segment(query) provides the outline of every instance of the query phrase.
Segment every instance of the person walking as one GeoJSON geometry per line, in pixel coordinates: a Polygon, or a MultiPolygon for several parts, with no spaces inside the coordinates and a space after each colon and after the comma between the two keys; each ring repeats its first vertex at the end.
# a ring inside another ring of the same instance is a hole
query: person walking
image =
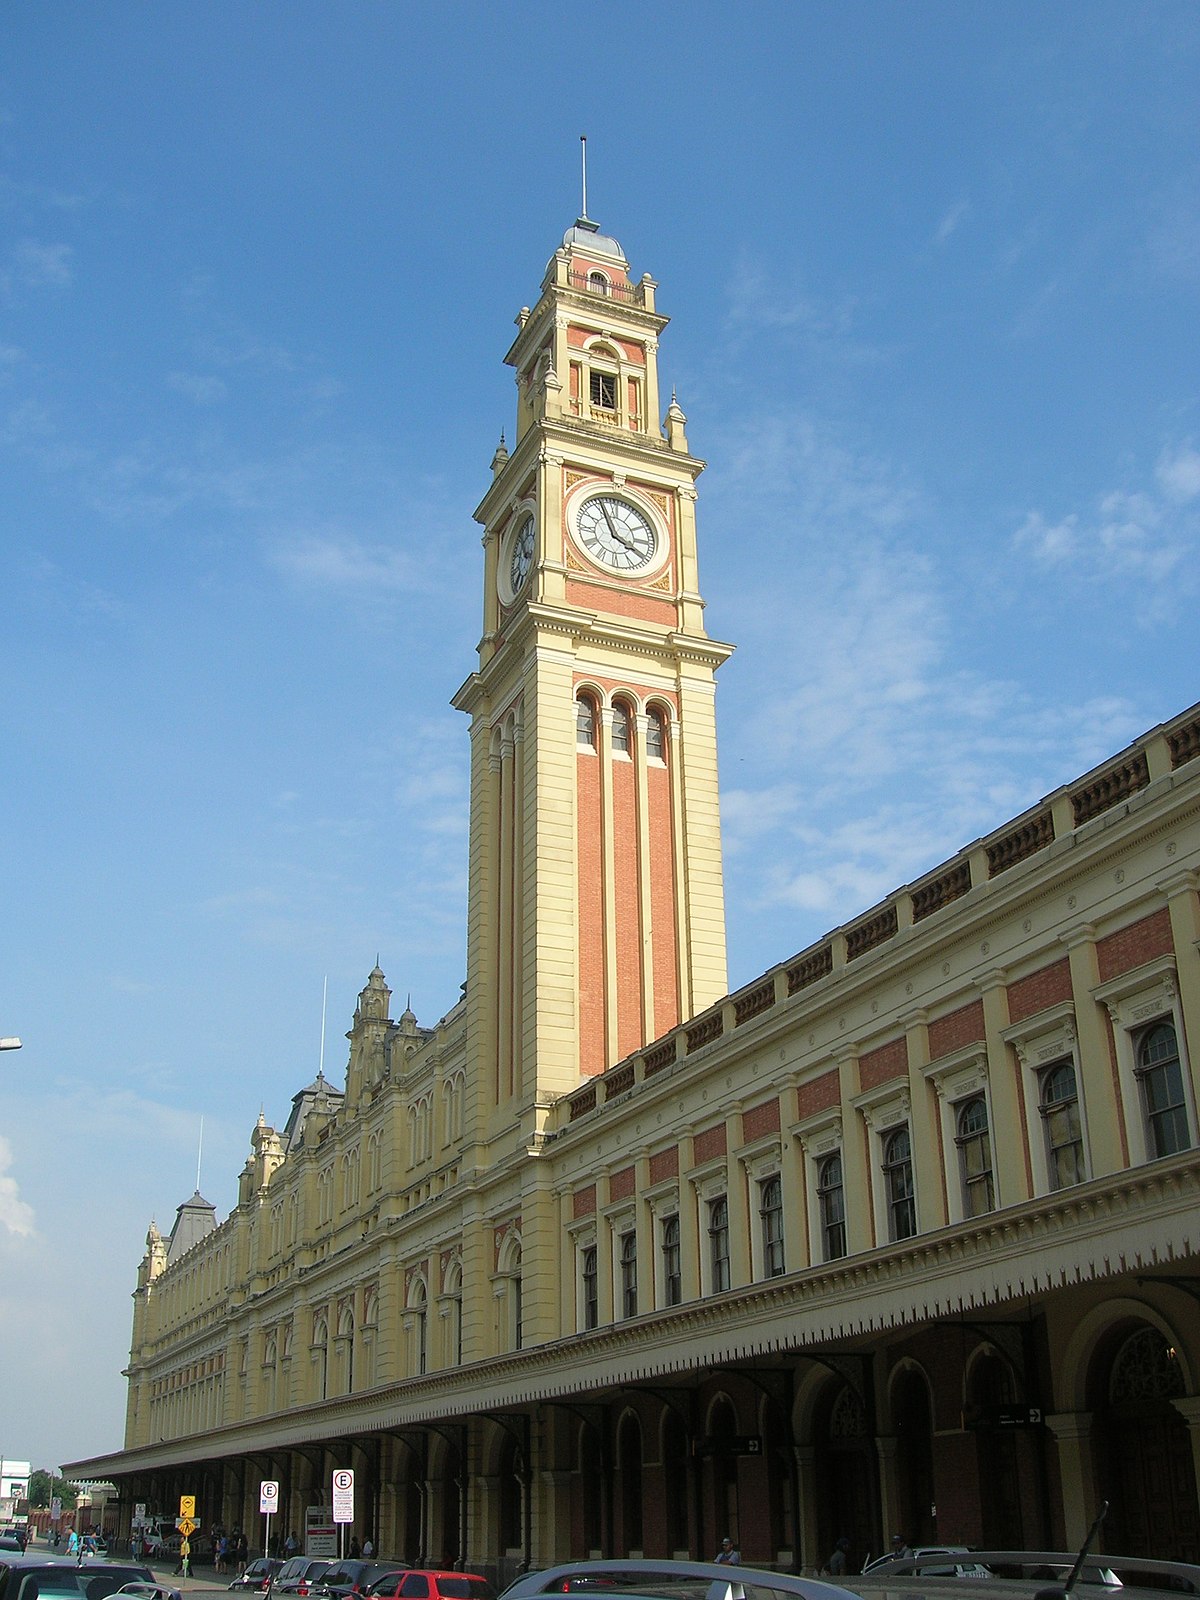
{"type": "Polygon", "coordinates": [[[839,1538],[834,1549],[827,1562],[824,1571],[833,1576],[844,1576],[848,1570],[850,1544],[848,1539],[844,1536],[839,1538]]]}
{"type": "Polygon", "coordinates": [[[720,1564],[729,1564],[736,1565],[740,1564],[740,1552],[734,1545],[730,1537],[726,1536],[722,1540],[720,1549],[715,1558],[716,1562],[720,1564]]]}

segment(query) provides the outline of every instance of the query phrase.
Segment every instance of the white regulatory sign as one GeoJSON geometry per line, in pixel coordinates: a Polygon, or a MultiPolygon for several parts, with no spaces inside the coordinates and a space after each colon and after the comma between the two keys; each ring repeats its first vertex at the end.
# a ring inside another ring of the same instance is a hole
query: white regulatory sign
{"type": "Polygon", "coordinates": [[[354,1472],[348,1469],[335,1470],[332,1476],[333,1519],[336,1524],[352,1523],[354,1519],[354,1472]]]}
{"type": "Polygon", "coordinates": [[[279,1495],[279,1482],[272,1480],[262,1480],[260,1484],[260,1514],[272,1514],[278,1511],[279,1495]]]}

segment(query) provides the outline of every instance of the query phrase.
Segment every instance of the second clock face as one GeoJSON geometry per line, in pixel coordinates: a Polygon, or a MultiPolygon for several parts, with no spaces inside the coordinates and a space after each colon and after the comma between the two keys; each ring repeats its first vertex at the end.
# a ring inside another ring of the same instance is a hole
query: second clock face
{"type": "Polygon", "coordinates": [[[531,514],[525,518],[510,546],[509,553],[509,585],[514,596],[519,591],[528,575],[532,561],[534,546],[535,528],[534,519],[531,514]]]}
{"type": "Polygon", "coordinates": [[[576,514],[576,529],[580,543],[594,561],[616,572],[632,572],[645,568],[653,561],[658,547],[657,535],[647,518],[627,501],[611,495],[596,495],[585,500],[576,514]]]}

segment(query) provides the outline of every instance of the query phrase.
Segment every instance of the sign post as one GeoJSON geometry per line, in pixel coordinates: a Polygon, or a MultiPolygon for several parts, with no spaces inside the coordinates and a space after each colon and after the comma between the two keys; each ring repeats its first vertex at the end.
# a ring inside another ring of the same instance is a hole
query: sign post
{"type": "Polygon", "coordinates": [[[354,1472],[349,1469],[339,1469],[334,1471],[332,1479],[333,1518],[339,1532],[339,1559],[345,1559],[345,1526],[354,1522],[354,1472]]]}
{"type": "Polygon", "coordinates": [[[196,1497],[192,1495],[180,1495],[180,1513],[176,1521],[176,1525],[181,1535],[180,1554],[182,1575],[190,1577],[190,1535],[196,1531],[197,1525],[195,1519],[196,1497]]]}
{"type": "Polygon", "coordinates": [[[279,1491],[279,1482],[274,1480],[262,1480],[260,1484],[260,1513],[266,1516],[263,1549],[269,1557],[270,1551],[271,1516],[278,1509],[279,1491]]]}

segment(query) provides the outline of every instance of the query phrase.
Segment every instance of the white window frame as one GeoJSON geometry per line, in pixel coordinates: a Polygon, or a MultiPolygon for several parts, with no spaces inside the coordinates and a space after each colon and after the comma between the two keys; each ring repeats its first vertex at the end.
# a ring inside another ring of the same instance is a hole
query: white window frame
{"type": "Polygon", "coordinates": [[[1042,1077],[1045,1070],[1060,1061],[1070,1061],[1074,1069],[1083,1156],[1084,1182],[1091,1176],[1090,1144],[1086,1098],[1079,1054],[1074,1002],[1066,999],[1002,1030],[1001,1037],[1014,1048],[1021,1066],[1020,1084],[1024,1105],[1026,1127],[1029,1131],[1029,1154],[1035,1195],[1044,1196],[1068,1191],[1054,1188],[1051,1179],[1047,1138],[1042,1111],[1042,1077]]]}
{"type": "MultiPolygon", "coordinates": [[[[662,1229],[667,1219],[673,1216],[678,1219],[680,1238],[680,1300],[673,1304],[683,1304],[685,1297],[687,1264],[684,1259],[683,1248],[685,1235],[679,1181],[674,1177],[647,1190],[642,1197],[648,1210],[653,1246],[653,1271],[648,1276],[652,1283],[652,1308],[665,1309],[670,1307],[667,1299],[665,1262],[662,1247],[662,1229]]],[[[647,1274],[639,1278],[639,1294],[645,1307],[645,1290],[643,1286],[647,1279],[647,1274]]]]}
{"type": "Polygon", "coordinates": [[[585,1252],[590,1248],[597,1251],[597,1327],[603,1326],[606,1320],[602,1303],[597,1218],[592,1214],[568,1226],[573,1249],[575,1292],[575,1332],[594,1331],[587,1328],[583,1268],[585,1252]]]}
{"type": "Polygon", "coordinates": [[[997,1167],[995,1132],[986,1047],[982,1041],[978,1041],[939,1059],[924,1070],[924,1076],[934,1087],[937,1098],[942,1147],[948,1162],[953,1159],[954,1171],[947,1174],[948,1221],[952,1224],[967,1220],[965,1182],[958,1142],[958,1120],[962,1105],[973,1098],[982,1097],[986,1107],[992,1159],[993,1210],[998,1210],[1002,1204],[997,1167]]]}
{"type": "MultiPolygon", "coordinates": [[[[729,1211],[730,1178],[726,1158],[722,1156],[699,1172],[690,1175],[697,1211],[697,1234],[699,1262],[700,1295],[706,1297],[722,1291],[714,1289],[714,1280],[710,1228],[712,1202],[723,1197],[729,1211]]],[[[732,1236],[730,1236],[730,1269],[732,1286],[732,1236]]]]}
{"type": "Polygon", "coordinates": [[[739,1151],[739,1158],[745,1170],[751,1210],[750,1245],[752,1281],[769,1281],[766,1266],[766,1252],[761,1209],[762,1186],[771,1178],[779,1178],[781,1188],[781,1238],[786,1273],[787,1267],[789,1229],[782,1173],[781,1145],[778,1135],[773,1134],[757,1142],[749,1150],[739,1151]]]}
{"type": "Polygon", "coordinates": [[[636,1206],[631,1198],[607,1206],[602,1213],[608,1232],[608,1278],[610,1303],[607,1307],[601,1302],[598,1309],[600,1324],[626,1320],[623,1306],[622,1241],[627,1234],[633,1233],[636,1239],[638,1256],[640,1260],[642,1242],[638,1232],[636,1206]]]}
{"type": "Polygon", "coordinates": [[[1131,1162],[1136,1165],[1168,1157],[1159,1157],[1152,1151],[1137,1061],[1137,1047],[1142,1034],[1158,1022],[1169,1022],[1174,1028],[1183,1084],[1185,1110],[1191,1147],[1197,1146],[1198,1115],[1180,1004],[1178,977],[1174,955],[1168,953],[1092,989],[1093,998],[1105,1005],[1111,1021],[1118,1066],[1118,1079],[1126,1127],[1129,1133],[1131,1162]]]}
{"type": "Polygon", "coordinates": [[[907,1243],[922,1233],[921,1183],[913,1134],[911,1095],[908,1080],[896,1080],[854,1098],[851,1103],[863,1119],[869,1135],[874,1243],[879,1246],[907,1243]],[[913,1192],[914,1232],[902,1239],[893,1239],[891,1230],[892,1210],[885,1177],[884,1154],[888,1137],[902,1127],[906,1128],[909,1136],[913,1192]]]}
{"type": "Polygon", "coordinates": [[[813,1265],[833,1264],[846,1259],[850,1252],[850,1224],[845,1185],[846,1168],[841,1107],[836,1106],[815,1114],[792,1126],[789,1131],[800,1144],[804,1160],[808,1221],[809,1262],[813,1265]],[[846,1255],[839,1257],[826,1257],[819,1191],[819,1174],[823,1162],[832,1154],[841,1155],[843,1175],[843,1210],[846,1235],[846,1255]]]}

